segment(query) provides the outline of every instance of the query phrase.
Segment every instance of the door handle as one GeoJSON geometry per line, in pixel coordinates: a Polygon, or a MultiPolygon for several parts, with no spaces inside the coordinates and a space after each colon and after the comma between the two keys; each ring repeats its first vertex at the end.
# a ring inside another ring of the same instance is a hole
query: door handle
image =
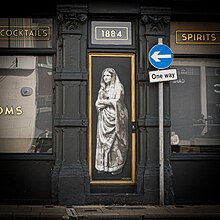
{"type": "Polygon", "coordinates": [[[132,122],[132,133],[136,133],[136,122],[132,122]]]}

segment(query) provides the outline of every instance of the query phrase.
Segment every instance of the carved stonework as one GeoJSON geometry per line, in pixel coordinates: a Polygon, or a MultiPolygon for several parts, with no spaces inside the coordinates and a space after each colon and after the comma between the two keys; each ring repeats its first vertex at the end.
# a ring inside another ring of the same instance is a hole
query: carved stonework
{"type": "Polygon", "coordinates": [[[87,20],[87,16],[86,14],[68,13],[60,13],[57,18],[58,22],[58,24],[62,25],[66,28],[64,29],[71,30],[75,30],[79,28],[79,25],[85,23],[87,20]]]}
{"type": "Polygon", "coordinates": [[[146,32],[149,34],[157,34],[164,33],[166,25],[170,22],[170,16],[153,15],[143,15],[141,19],[142,23],[146,25],[146,32]]]}

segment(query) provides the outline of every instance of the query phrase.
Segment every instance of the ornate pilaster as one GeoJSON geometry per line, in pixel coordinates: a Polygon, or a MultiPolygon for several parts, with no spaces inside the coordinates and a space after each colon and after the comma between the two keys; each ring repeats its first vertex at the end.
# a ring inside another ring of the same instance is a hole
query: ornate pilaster
{"type": "Polygon", "coordinates": [[[86,59],[87,53],[87,5],[82,4],[72,5],[57,5],[57,12],[56,26],[57,32],[57,52],[55,80],[55,97],[54,120],[55,131],[56,159],[55,166],[52,175],[52,193],[54,201],[57,200],[59,204],[85,204],[85,198],[86,186],[88,185],[87,152],[87,103],[87,80],[88,76],[87,71],[87,63],[86,59]]]}
{"type": "Polygon", "coordinates": [[[169,38],[169,26],[171,18],[170,15],[171,13],[170,8],[160,8],[142,7],[141,10],[141,22],[145,27],[145,35],[151,37],[149,36],[158,37],[156,36],[165,38],[164,39],[164,43],[170,43],[167,41],[169,38]]]}

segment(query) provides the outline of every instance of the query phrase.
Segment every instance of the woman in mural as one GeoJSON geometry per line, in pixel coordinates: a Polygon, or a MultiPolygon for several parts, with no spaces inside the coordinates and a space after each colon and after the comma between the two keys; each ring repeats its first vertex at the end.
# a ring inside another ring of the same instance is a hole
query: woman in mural
{"type": "Polygon", "coordinates": [[[107,172],[113,174],[119,174],[122,170],[127,158],[128,141],[128,112],[124,102],[124,88],[119,79],[116,72],[113,68],[105,68],[102,73],[100,85],[101,85],[100,89],[98,93],[98,97],[95,104],[97,109],[98,114],[97,133],[97,141],[96,150],[95,167],[100,173],[107,172]]]}

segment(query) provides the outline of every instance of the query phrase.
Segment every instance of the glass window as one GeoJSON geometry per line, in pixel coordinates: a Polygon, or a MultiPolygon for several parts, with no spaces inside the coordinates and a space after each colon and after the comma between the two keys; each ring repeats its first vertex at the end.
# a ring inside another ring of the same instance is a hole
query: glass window
{"type": "Polygon", "coordinates": [[[3,48],[52,48],[52,19],[44,18],[0,18],[0,47],[3,48]]]}
{"type": "Polygon", "coordinates": [[[39,153],[43,152],[52,153],[52,84],[53,80],[52,71],[52,56],[0,56],[0,137],[0,153],[39,153]]]}
{"type": "Polygon", "coordinates": [[[172,153],[213,153],[220,152],[220,61],[212,59],[175,59],[172,68],[177,68],[178,79],[174,81],[171,81],[171,147],[172,153]]]}

